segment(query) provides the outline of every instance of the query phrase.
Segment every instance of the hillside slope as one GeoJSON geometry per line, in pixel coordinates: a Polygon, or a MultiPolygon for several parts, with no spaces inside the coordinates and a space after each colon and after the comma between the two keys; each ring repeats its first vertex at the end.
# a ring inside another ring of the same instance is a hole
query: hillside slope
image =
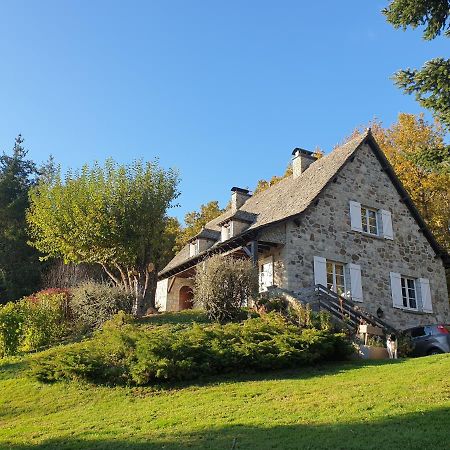
{"type": "Polygon", "coordinates": [[[354,362],[306,370],[214,379],[199,385],[173,386],[169,388],[114,388],[73,383],[41,384],[25,377],[26,360],[12,359],[0,361],[0,449],[85,449],[132,450],[197,448],[202,449],[297,449],[302,448],[319,449],[399,449],[448,448],[450,415],[450,354],[432,357],[376,363],[354,362]]]}

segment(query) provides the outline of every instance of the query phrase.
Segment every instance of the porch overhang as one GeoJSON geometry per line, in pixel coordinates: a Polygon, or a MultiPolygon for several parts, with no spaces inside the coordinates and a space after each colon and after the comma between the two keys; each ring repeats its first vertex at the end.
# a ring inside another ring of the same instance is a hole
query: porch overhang
{"type": "Polygon", "coordinates": [[[189,278],[195,275],[195,266],[210,257],[216,254],[229,254],[241,251],[243,257],[249,257],[255,260],[256,255],[251,254],[256,251],[257,253],[268,250],[279,245],[278,243],[263,241],[258,241],[258,233],[253,230],[220,243],[212,247],[176,266],[167,270],[161,271],[158,275],[158,280],[174,276],[189,278]],[[249,245],[251,250],[247,249],[249,245]]]}

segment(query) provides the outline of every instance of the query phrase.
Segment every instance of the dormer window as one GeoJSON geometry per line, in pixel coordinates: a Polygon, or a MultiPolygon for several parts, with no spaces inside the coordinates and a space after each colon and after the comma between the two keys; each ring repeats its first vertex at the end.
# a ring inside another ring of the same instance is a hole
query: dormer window
{"type": "Polygon", "coordinates": [[[198,255],[200,251],[200,241],[201,240],[197,239],[193,241],[192,241],[189,246],[189,256],[192,257],[198,255]]]}

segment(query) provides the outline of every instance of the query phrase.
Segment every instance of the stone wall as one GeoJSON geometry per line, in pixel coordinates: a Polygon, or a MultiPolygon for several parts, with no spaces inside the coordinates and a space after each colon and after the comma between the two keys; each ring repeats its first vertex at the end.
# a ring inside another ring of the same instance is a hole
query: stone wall
{"type": "Polygon", "coordinates": [[[436,258],[434,252],[407,208],[401,201],[398,193],[367,144],[356,151],[354,161],[349,161],[334,181],[320,194],[318,206],[310,206],[308,211],[302,215],[298,226],[292,221],[288,222],[286,228],[286,247],[281,251],[280,259],[284,261],[284,270],[278,269],[284,273],[284,282],[280,286],[295,291],[314,284],[313,261],[315,255],[339,262],[360,264],[362,273],[363,303],[360,305],[374,315],[379,307],[385,312],[384,320],[401,329],[421,324],[450,321],[448,298],[443,264],[441,258],[436,258]],[[430,280],[433,309],[433,314],[410,312],[393,308],[390,284],[390,271],[414,278],[424,277],[430,280]],[[354,200],[366,206],[391,211],[394,234],[394,241],[353,231],[350,225],[349,200],[354,200]]]}

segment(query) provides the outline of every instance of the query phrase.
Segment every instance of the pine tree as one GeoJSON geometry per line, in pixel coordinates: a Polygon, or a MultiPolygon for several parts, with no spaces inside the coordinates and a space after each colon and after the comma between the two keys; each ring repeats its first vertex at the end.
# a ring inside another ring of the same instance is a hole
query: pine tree
{"type": "Polygon", "coordinates": [[[11,156],[4,152],[0,158],[0,302],[15,300],[36,290],[39,286],[42,264],[39,260],[39,253],[27,244],[28,238],[26,222],[26,210],[28,206],[28,191],[36,183],[38,176],[38,170],[34,162],[27,158],[27,152],[22,145],[24,141],[20,133],[15,141],[11,156]]]}

